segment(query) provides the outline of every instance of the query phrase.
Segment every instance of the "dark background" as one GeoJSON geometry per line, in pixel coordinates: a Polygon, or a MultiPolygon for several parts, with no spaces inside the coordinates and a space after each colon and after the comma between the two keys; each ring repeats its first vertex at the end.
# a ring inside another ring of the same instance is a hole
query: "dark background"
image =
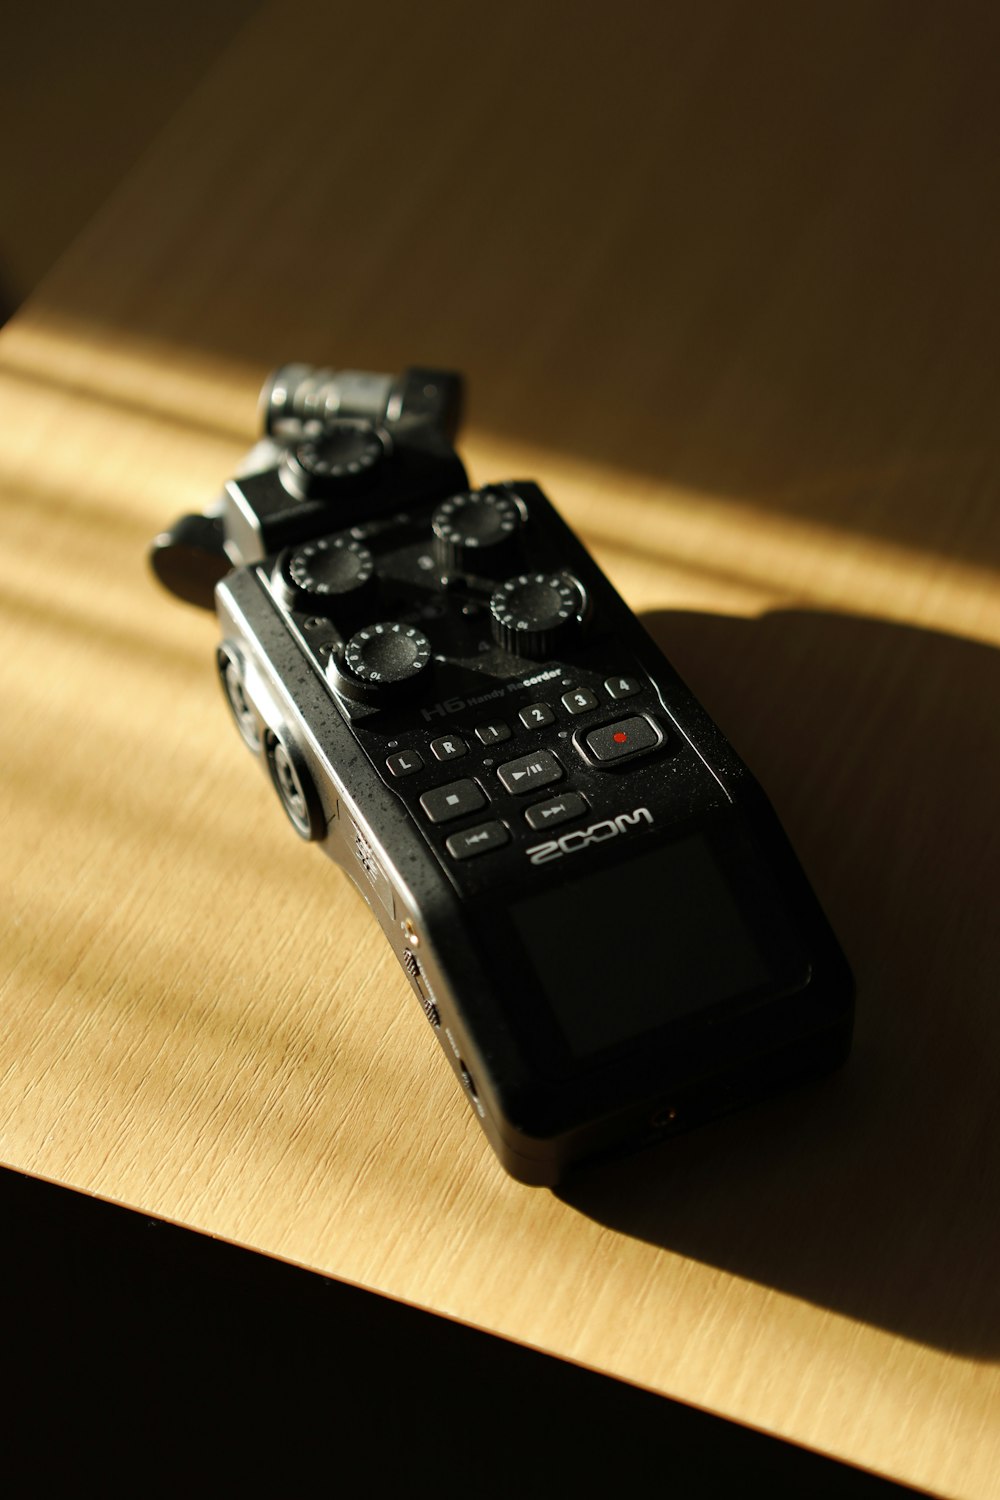
{"type": "Polygon", "coordinates": [[[4,1484],[12,1494],[76,1493],[88,1483],[97,1492],[171,1496],[217,1489],[262,1494],[424,1492],[448,1497],[571,1494],[701,1496],[767,1495],[776,1500],[883,1500],[915,1492],[503,1340],[238,1248],[36,1180],[0,1172],[0,1276],[3,1286],[4,1484]]]}

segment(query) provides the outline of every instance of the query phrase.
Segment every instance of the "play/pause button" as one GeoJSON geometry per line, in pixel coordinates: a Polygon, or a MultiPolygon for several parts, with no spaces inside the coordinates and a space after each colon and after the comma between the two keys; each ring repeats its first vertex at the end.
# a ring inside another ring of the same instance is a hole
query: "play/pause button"
{"type": "Polygon", "coordinates": [[[519,795],[532,793],[540,787],[560,780],[563,775],[563,768],[551,751],[539,750],[498,767],[498,776],[506,791],[519,795]]]}

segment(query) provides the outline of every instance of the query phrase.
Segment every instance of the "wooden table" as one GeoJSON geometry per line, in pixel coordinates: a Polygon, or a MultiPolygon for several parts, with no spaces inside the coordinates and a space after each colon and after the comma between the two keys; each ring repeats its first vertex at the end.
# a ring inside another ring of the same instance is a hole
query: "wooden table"
{"type": "Polygon", "coordinates": [[[1000,324],[995,15],[923,4],[607,9],[517,2],[494,14],[453,3],[331,15],[322,5],[265,5],[0,341],[3,487],[0,1161],[487,1329],[941,1494],[1000,1495],[998,768],[1000,764],[1000,324]],[[496,1167],[363,903],[340,874],[299,845],[227,721],[212,668],[213,622],[156,590],[145,570],[145,542],[167,520],[210,499],[253,436],[256,386],[269,367],[287,357],[378,369],[439,362],[467,370],[472,402],[463,448],[475,479],[531,475],[542,482],[767,785],[858,974],[856,1053],[840,1077],[582,1179],[560,1196],[514,1184],[496,1167]]]}

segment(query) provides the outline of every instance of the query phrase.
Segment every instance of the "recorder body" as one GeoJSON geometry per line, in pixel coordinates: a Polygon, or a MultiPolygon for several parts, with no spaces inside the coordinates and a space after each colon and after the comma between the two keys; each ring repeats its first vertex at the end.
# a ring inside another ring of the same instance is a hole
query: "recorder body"
{"type": "Polygon", "coordinates": [[[446,376],[420,371],[426,411],[294,411],[295,379],[281,371],[267,390],[270,435],[209,517],[195,545],[176,528],[157,541],[161,576],[215,571],[219,675],[243,741],[260,758],[297,833],[320,846],[357,882],[397,956],[489,1141],[506,1169],[523,1182],[553,1184],[578,1162],[647,1143],[844,1060],[850,1044],[854,989],[845,960],[762,789],[536,483],[510,480],[471,490],[449,443],[458,394],[446,376]]]}

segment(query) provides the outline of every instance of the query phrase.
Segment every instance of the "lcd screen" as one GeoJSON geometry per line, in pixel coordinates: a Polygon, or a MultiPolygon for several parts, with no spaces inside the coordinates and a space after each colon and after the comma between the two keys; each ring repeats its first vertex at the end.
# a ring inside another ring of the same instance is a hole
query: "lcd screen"
{"type": "Polygon", "coordinates": [[[570,1049],[576,1056],[585,1056],[632,1039],[667,1022],[757,990],[775,978],[706,839],[697,834],[511,905],[510,916],[570,1049]]]}

